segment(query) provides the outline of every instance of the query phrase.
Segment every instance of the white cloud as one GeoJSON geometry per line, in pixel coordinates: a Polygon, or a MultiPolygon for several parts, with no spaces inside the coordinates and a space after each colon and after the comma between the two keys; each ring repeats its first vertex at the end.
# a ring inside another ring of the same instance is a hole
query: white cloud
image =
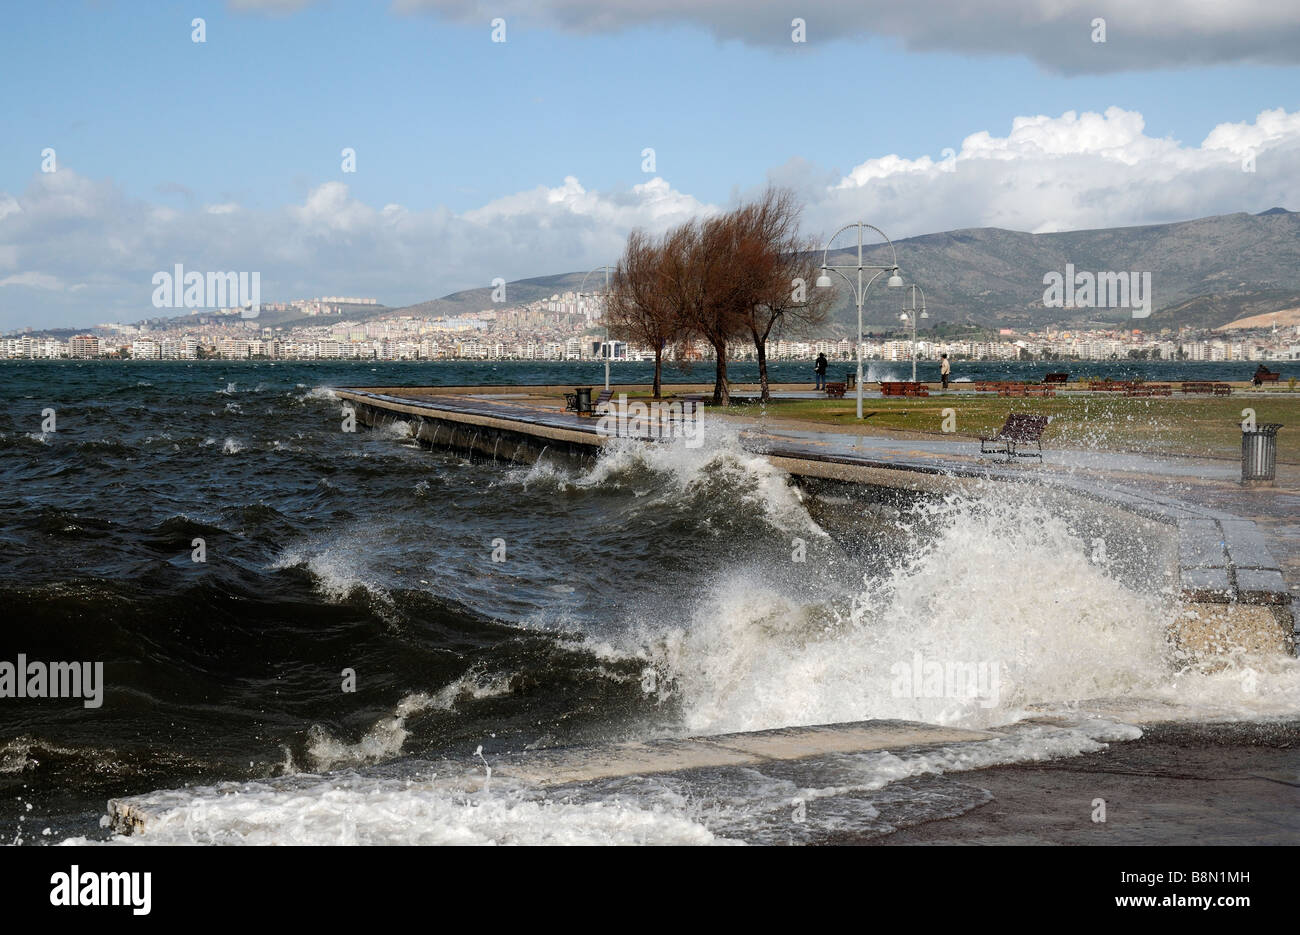
{"type": "Polygon", "coordinates": [[[1153,223],[1276,206],[1300,207],[1300,114],[1265,110],[1253,122],[1217,126],[1199,146],[1188,146],[1172,139],[1147,137],[1142,114],[1111,107],[1104,114],[1068,112],[1058,117],[1017,116],[1005,137],[983,130],[964,139],[952,159],[906,158],[896,155],[876,156],[854,167],[812,199],[806,218],[816,229],[831,229],[860,214],[899,237],[967,227],[992,226],[1037,232],[1153,223]],[[1254,171],[1246,171],[1245,156],[1255,156],[1254,171]]]}
{"type": "Polygon", "coordinates": [[[825,0],[816,4],[791,4],[786,0],[394,0],[398,12],[430,12],[456,21],[486,26],[493,17],[584,34],[613,33],[645,25],[689,25],[704,29],[717,37],[762,46],[790,48],[792,18],[805,19],[808,44],[873,36],[901,41],[907,49],[1027,57],[1050,71],[1101,72],[1237,62],[1294,64],[1300,60],[1300,5],[1291,0],[1140,0],[910,0],[825,0]],[[1092,22],[1099,17],[1106,21],[1106,42],[1094,42],[1092,22]]]}

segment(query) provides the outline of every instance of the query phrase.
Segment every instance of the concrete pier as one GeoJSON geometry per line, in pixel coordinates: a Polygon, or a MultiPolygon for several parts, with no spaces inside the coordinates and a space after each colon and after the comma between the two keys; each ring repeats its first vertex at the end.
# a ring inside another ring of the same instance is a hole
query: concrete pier
{"type": "MultiPolygon", "coordinates": [[[[938,493],[997,484],[1029,485],[1051,498],[1085,504],[1087,511],[1110,514],[1105,528],[1122,537],[1134,523],[1148,523],[1167,547],[1167,560],[1149,572],[1178,590],[1183,609],[1171,626],[1171,637],[1192,656],[1208,660],[1234,650],[1295,653],[1300,622],[1283,569],[1255,522],[1230,512],[1169,497],[1150,482],[1179,468],[1132,456],[1095,454],[1077,464],[1047,458],[1041,465],[1003,464],[978,457],[978,446],[968,442],[920,442],[779,429],[769,426],[740,431],[741,443],[802,484],[863,486],[916,494],[938,493]]],[[[476,457],[531,463],[544,455],[589,463],[612,438],[599,433],[596,420],[535,404],[535,395],[553,388],[529,388],[528,392],[474,392],[470,389],[373,387],[336,390],[343,403],[354,407],[360,424],[375,426],[400,419],[411,423],[413,435],[423,444],[457,450],[476,457]]]]}

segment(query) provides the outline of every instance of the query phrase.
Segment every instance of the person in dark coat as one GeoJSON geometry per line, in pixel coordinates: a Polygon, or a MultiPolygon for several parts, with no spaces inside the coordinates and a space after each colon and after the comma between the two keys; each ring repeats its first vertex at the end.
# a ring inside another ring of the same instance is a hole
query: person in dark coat
{"type": "Polygon", "coordinates": [[[814,365],[814,369],[816,378],[815,389],[821,390],[825,389],[826,375],[828,367],[828,361],[824,353],[819,353],[814,365]]]}

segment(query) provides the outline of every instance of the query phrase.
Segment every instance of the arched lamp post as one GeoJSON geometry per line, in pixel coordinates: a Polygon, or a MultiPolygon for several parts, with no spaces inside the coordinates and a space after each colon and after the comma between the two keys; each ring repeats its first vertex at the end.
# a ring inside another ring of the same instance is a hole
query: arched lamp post
{"type": "Polygon", "coordinates": [[[588,278],[592,273],[603,270],[605,277],[604,301],[602,316],[605,322],[605,339],[603,345],[602,352],[605,362],[605,389],[610,389],[610,357],[612,353],[609,337],[608,308],[609,304],[609,277],[611,268],[608,264],[594,268],[589,271],[582,280],[577,294],[580,296],[584,294],[583,289],[588,278]]]}
{"type": "Polygon", "coordinates": [[[875,280],[884,272],[890,273],[887,283],[888,288],[902,288],[903,282],[901,278],[892,241],[878,228],[863,222],[856,222],[840,228],[828,241],[824,251],[821,273],[816,282],[817,288],[830,288],[833,284],[828,272],[835,271],[853,288],[858,316],[857,345],[857,393],[856,413],[858,420],[863,418],[862,316],[865,298],[875,280]],[[851,228],[857,228],[857,265],[834,265],[826,263],[830,246],[841,233],[851,228]],[[889,246],[893,263],[889,266],[864,265],[863,260],[863,234],[866,229],[874,231],[882,237],[889,246]],[[844,271],[855,270],[857,274],[856,286],[844,271]],[[864,285],[863,274],[868,270],[875,271],[864,285]]]}
{"type": "Polygon", "coordinates": [[[924,294],[923,290],[915,284],[910,285],[912,304],[910,308],[904,307],[900,315],[900,320],[906,322],[910,321],[912,329],[912,345],[911,349],[912,365],[912,382],[915,383],[917,378],[916,372],[917,350],[917,314],[922,319],[928,319],[924,294]],[[921,305],[918,311],[916,304],[916,292],[921,291],[921,305]]]}

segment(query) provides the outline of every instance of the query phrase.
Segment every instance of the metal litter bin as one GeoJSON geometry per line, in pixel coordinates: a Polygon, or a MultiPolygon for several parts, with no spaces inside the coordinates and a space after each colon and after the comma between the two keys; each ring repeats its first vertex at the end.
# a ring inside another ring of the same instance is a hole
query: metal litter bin
{"type": "Polygon", "coordinates": [[[847,390],[852,390],[856,388],[856,371],[850,371],[846,373],[845,386],[847,390]]]}
{"type": "Polygon", "coordinates": [[[576,389],[576,400],[575,411],[577,415],[581,416],[585,415],[589,416],[592,414],[591,387],[580,387],[576,389]]]}
{"type": "Polygon", "coordinates": [[[1253,485],[1270,485],[1274,483],[1276,474],[1276,434],[1283,424],[1271,423],[1256,424],[1252,429],[1243,429],[1242,440],[1242,483],[1253,485]]]}

